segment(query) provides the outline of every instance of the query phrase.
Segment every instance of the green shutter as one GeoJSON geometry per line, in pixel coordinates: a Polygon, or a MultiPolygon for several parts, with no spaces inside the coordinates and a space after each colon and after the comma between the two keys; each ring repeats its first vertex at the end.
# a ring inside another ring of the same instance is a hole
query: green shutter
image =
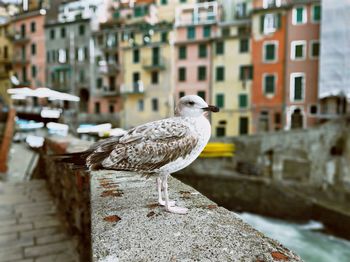
{"type": "Polygon", "coordinates": [[[187,28],[187,38],[190,39],[194,39],[195,37],[195,27],[191,26],[187,28]]]}
{"type": "Polygon", "coordinates": [[[316,5],[314,6],[313,7],[313,21],[320,21],[321,17],[321,7],[320,5],[316,5]]]}
{"type": "Polygon", "coordinates": [[[270,61],[275,59],[275,44],[266,44],[265,47],[265,59],[266,61],[270,61]]]}
{"type": "Polygon", "coordinates": [[[265,76],[265,93],[268,94],[274,94],[275,90],[275,76],[273,75],[269,75],[265,76]]]}
{"type": "Polygon", "coordinates": [[[206,44],[200,44],[198,48],[198,57],[203,58],[207,57],[207,48],[206,44]]]}
{"type": "Polygon", "coordinates": [[[248,98],[247,94],[240,94],[239,97],[239,108],[247,108],[248,104],[248,98]]]}
{"type": "Polygon", "coordinates": [[[185,81],[186,79],[186,69],[184,68],[179,68],[179,74],[178,78],[179,76],[179,81],[185,81]]]}
{"type": "Polygon", "coordinates": [[[265,15],[261,15],[260,18],[260,32],[263,33],[264,29],[264,23],[265,15]]]}
{"type": "Polygon", "coordinates": [[[200,97],[204,100],[206,100],[205,93],[205,91],[199,91],[198,90],[197,95],[200,97]]]}
{"type": "Polygon", "coordinates": [[[186,59],[187,55],[187,50],[186,46],[180,46],[179,49],[179,59],[186,59]]]}
{"type": "Polygon", "coordinates": [[[295,48],[295,58],[302,58],[303,56],[303,45],[296,45],[295,48]]]}
{"type": "Polygon", "coordinates": [[[217,67],[216,70],[216,81],[224,81],[225,75],[225,68],[221,66],[219,67],[217,67]]]}
{"type": "Polygon", "coordinates": [[[219,55],[225,54],[224,53],[224,42],[220,41],[222,42],[217,42],[216,45],[216,54],[219,55]]]}
{"type": "Polygon", "coordinates": [[[248,117],[240,117],[239,120],[239,134],[241,135],[248,134],[249,126],[249,122],[248,117]]]}
{"type": "Polygon", "coordinates": [[[276,15],[277,19],[277,29],[280,29],[281,27],[281,23],[282,23],[281,19],[282,17],[281,13],[279,13],[276,15]]]}
{"type": "Polygon", "coordinates": [[[211,26],[209,25],[205,26],[204,25],[203,32],[203,37],[206,38],[210,37],[211,35],[211,26]]]}
{"type": "Polygon", "coordinates": [[[198,73],[197,71],[198,75],[197,78],[199,81],[203,81],[206,80],[206,67],[204,66],[199,66],[198,69],[198,73]]]}
{"type": "Polygon", "coordinates": [[[223,108],[224,106],[224,94],[217,94],[216,97],[216,106],[220,108],[223,108]]]}
{"type": "Polygon", "coordinates": [[[294,100],[302,100],[302,91],[303,77],[299,76],[301,77],[295,77],[294,80],[294,100]]]}
{"type": "Polygon", "coordinates": [[[314,57],[318,57],[319,55],[319,48],[320,46],[318,42],[314,43],[312,45],[312,56],[314,57]]]}
{"type": "Polygon", "coordinates": [[[296,22],[299,23],[303,23],[303,13],[304,9],[303,7],[300,7],[296,8],[296,22]]]}

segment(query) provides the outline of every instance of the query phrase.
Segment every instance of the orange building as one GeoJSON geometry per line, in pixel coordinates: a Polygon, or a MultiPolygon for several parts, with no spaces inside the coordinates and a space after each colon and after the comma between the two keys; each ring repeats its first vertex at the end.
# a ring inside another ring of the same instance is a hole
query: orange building
{"type": "Polygon", "coordinates": [[[285,3],[278,1],[271,1],[255,0],[252,18],[252,56],[254,72],[253,79],[252,102],[253,126],[253,132],[265,132],[277,130],[283,128],[284,103],[285,97],[284,91],[285,73],[286,20],[285,3]]]}

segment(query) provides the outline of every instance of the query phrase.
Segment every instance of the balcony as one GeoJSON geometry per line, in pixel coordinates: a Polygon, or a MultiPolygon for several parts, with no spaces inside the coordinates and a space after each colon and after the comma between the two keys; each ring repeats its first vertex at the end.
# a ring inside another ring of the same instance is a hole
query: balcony
{"type": "Polygon", "coordinates": [[[121,87],[121,94],[126,95],[143,95],[145,93],[143,83],[142,81],[139,81],[132,84],[123,84],[121,87]]]}
{"type": "Polygon", "coordinates": [[[142,65],[145,71],[146,70],[152,71],[155,70],[165,70],[166,67],[165,62],[165,58],[163,57],[150,57],[142,60],[142,65]]]}
{"type": "Polygon", "coordinates": [[[15,35],[14,33],[13,39],[13,43],[16,44],[24,44],[28,43],[30,39],[25,35],[21,35],[23,34],[16,33],[15,35]]]}
{"type": "Polygon", "coordinates": [[[102,96],[108,97],[113,96],[119,96],[120,94],[120,88],[119,88],[115,86],[113,87],[104,86],[99,90],[99,94],[102,96]]]}
{"type": "Polygon", "coordinates": [[[119,64],[114,61],[100,61],[99,64],[98,68],[98,72],[101,74],[110,75],[115,75],[119,72],[121,68],[120,64],[119,64]]]}
{"type": "Polygon", "coordinates": [[[29,63],[29,59],[27,57],[23,57],[18,56],[14,57],[12,61],[14,65],[15,64],[20,64],[22,65],[27,64],[29,63]]]}
{"type": "Polygon", "coordinates": [[[178,7],[176,11],[175,26],[185,26],[192,25],[207,24],[214,23],[219,21],[218,10],[218,2],[206,2],[204,3],[199,3],[191,5],[186,5],[182,7],[178,7]]]}

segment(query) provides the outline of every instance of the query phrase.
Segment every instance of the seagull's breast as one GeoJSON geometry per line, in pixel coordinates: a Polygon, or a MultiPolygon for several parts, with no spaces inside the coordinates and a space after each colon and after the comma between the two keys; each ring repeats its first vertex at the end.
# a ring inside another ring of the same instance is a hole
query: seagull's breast
{"type": "Polygon", "coordinates": [[[188,125],[191,129],[192,135],[198,137],[198,143],[193,149],[190,154],[189,154],[184,158],[180,158],[160,168],[160,171],[169,173],[173,173],[178,171],[184,168],[193,162],[200,154],[209,141],[211,134],[211,127],[209,122],[206,117],[202,116],[197,118],[184,118],[184,120],[188,125]]]}

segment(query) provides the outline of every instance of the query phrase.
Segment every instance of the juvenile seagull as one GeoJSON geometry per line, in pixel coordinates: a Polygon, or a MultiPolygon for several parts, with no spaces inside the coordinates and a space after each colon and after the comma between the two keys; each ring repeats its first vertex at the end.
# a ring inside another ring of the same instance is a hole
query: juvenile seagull
{"type": "Polygon", "coordinates": [[[211,127],[206,115],[208,111],[215,112],[219,111],[218,107],[209,105],[200,96],[190,95],[181,98],[176,107],[174,117],[147,123],[131,129],[124,135],[117,137],[111,137],[93,144],[87,151],[63,155],[62,161],[75,164],[76,168],[87,168],[90,170],[120,170],[137,172],[148,177],[150,176],[157,175],[158,201],[169,212],[180,214],[186,214],[188,210],[185,208],[175,206],[175,202],[169,200],[167,179],[169,175],[184,168],[194,161],[199,155],[206,145],[210,137],[211,131],[211,127]]]}

